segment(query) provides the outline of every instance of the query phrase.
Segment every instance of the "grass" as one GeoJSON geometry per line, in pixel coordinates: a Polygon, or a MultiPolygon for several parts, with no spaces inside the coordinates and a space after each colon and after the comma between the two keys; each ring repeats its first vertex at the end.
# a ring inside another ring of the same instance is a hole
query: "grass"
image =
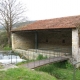
{"type": "MultiPolygon", "coordinates": [[[[21,65],[20,68],[10,69],[6,71],[0,71],[0,80],[76,80],[80,80],[80,69],[76,69],[75,73],[76,71],[75,76],[76,76],[75,79],[73,79],[74,77],[73,69],[74,69],[72,65],[68,62],[64,61],[65,62],[53,63],[55,64],[50,64],[37,68],[34,70],[27,69],[22,67],[21,65]]],[[[17,64],[20,65],[27,63],[26,61],[24,62],[17,64]]]]}
{"type": "Polygon", "coordinates": [[[23,62],[19,62],[15,65],[18,66],[28,63],[28,61],[21,61],[23,62]]]}
{"type": "MultiPolygon", "coordinates": [[[[17,65],[21,68],[15,69],[9,69],[8,71],[4,71],[0,72],[0,79],[2,80],[80,80],[80,69],[76,69],[75,73],[76,72],[74,77],[74,72],[73,71],[74,69],[72,65],[67,61],[56,63],[46,65],[35,69],[36,71],[31,70],[23,68],[22,69],[22,65],[32,61],[34,60],[29,61],[28,59],[28,61],[24,61],[17,64],[15,65],[17,65]],[[3,77],[4,76],[6,77],[3,77]],[[75,79],[74,78],[75,76],[75,79]]],[[[39,55],[37,59],[38,60],[40,60],[44,58],[42,55],[39,55]]]]}
{"type": "MultiPolygon", "coordinates": [[[[46,65],[35,69],[37,71],[42,71],[47,73],[53,76],[54,76],[59,80],[73,80],[73,75],[74,73],[73,72],[74,68],[73,67],[68,61],[64,61],[64,62],[55,63],[46,65]]],[[[76,80],[80,80],[80,70],[78,69],[76,69],[76,80]]],[[[43,56],[41,55],[39,55],[37,59],[38,60],[44,59],[43,58],[43,56]]],[[[22,62],[17,64],[18,65],[22,65],[28,62],[22,62]]]]}
{"type": "Polygon", "coordinates": [[[24,68],[13,68],[15,69],[10,69],[6,71],[0,71],[0,80],[58,80],[56,78],[52,76],[47,73],[35,71],[24,68]]]}
{"type": "Polygon", "coordinates": [[[35,60],[28,60],[20,62],[19,62],[15,65],[18,66],[23,66],[21,65],[26,64],[30,62],[33,62],[35,60]]]}
{"type": "MultiPolygon", "coordinates": [[[[54,76],[59,80],[73,80],[74,76],[73,73],[74,75],[73,71],[73,67],[70,63],[66,62],[61,62],[63,63],[58,63],[50,64],[40,67],[35,70],[40,71],[41,71],[49,73],[49,74],[54,76]]],[[[76,80],[80,80],[80,70],[78,69],[76,69],[75,73],[76,71],[75,76],[76,80]]]]}
{"type": "Polygon", "coordinates": [[[8,46],[6,46],[2,49],[4,50],[8,50],[7,51],[12,49],[8,46]]]}
{"type": "Polygon", "coordinates": [[[37,60],[47,59],[47,56],[44,56],[41,54],[40,53],[36,59],[37,60]]]}
{"type": "Polygon", "coordinates": [[[1,62],[0,65],[0,69],[3,69],[3,66],[1,62]]]}

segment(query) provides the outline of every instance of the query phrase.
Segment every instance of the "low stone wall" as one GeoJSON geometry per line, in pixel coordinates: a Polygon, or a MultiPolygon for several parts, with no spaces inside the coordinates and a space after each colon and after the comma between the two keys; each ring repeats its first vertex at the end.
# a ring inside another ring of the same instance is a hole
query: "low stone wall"
{"type": "Polygon", "coordinates": [[[36,59],[38,55],[36,52],[29,51],[27,50],[15,49],[14,52],[18,53],[24,57],[29,60],[36,59]]]}
{"type": "Polygon", "coordinates": [[[64,56],[69,56],[70,54],[69,53],[57,52],[52,51],[48,50],[49,51],[43,50],[33,49],[23,50],[19,49],[15,49],[14,52],[21,54],[22,56],[29,60],[33,60],[31,59],[36,60],[38,56],[39,55],[41,55],[39,54],[43,55],[43,57],[51,58],[54,57],[60,57],[61,56],[62,58],[62,56],[66,57],[64,56]]]}

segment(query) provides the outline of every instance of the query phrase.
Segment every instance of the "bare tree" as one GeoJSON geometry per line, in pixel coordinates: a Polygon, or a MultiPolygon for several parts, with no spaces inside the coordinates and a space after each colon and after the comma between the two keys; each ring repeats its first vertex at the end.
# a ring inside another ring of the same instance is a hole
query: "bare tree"
{"type": "Polygon", "coordinates": [[[11,30],[14,24],[22,20],[23,18],[23,14],[25,11],[23,10],[25,10],[19,2],[16,1],[18,0],[3,0],[1,1],[0,2],[0,24],[3,25],[7,33],[8,41],[9,46],[11,46],[11,30]]]}

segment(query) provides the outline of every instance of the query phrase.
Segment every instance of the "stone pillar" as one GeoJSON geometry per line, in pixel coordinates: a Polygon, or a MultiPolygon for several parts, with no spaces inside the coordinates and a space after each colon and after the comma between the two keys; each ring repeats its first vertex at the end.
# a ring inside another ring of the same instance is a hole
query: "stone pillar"
{"type": "Polygon", "coordinates": [[[78,29],[72,29],[72,52],[73,60],[74,58],[75,62],[79,62],[80,61],[79,50],[79,38],[78,33],[78,29]]]}
{"type": "Polygon", "coordinates": [[[15,50],[14,43],[14,34],[13,32],[11,36],[12,42],[12,50],[15,50]]]}

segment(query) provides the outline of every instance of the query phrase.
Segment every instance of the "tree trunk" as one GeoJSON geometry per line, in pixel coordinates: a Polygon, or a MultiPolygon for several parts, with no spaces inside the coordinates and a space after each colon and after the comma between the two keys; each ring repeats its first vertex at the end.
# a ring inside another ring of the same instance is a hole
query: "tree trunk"
{"type": "Polygon", "coordinates": [[[7,32],[8,40],[8,46],[11,47],[11,32],[7,32]]]}

